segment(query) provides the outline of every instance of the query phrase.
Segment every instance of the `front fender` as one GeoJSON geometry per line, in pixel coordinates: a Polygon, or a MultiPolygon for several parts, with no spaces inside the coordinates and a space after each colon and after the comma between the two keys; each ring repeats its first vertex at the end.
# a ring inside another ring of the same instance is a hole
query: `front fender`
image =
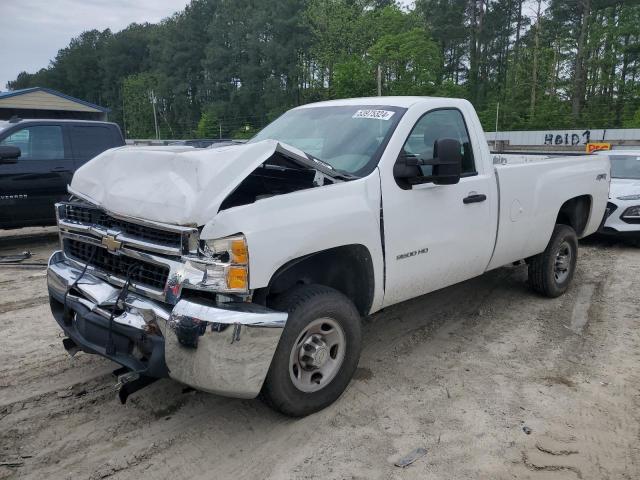
{"type": "Polygon", "coordinates": [[[324,250],[345,245],[360,244],[366,247],[371,254],[376,285],[371,311],[377,310],[382,301],[383,256],[380,232],[380,182],[378,168],[366,178],[317,187],[263,199],[252,204],[235,207],[222,211],[210,222],[205,225],[201,233],[201,238],[208,239],[220,238],[242,232],[246,237],[249,249],[250,289],[265,288],[275,273],[291,260],[324,250]]]}

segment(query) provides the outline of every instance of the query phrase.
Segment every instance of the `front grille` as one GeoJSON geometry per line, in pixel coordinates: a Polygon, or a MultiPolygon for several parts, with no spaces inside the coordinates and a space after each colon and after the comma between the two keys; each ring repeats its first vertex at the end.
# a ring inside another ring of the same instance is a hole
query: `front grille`
{"type": "Polygon", "coordinates": [[[115,230],[136,239],[148,242],[173,248],[181,248],[182,242],[181,234],[177,232],[166,231],[161,229],[141,225],[113,217],[101,210],[97,208],[74,204],[65,204],[60,213],[61,219],[70,222],[85,225],[91,225],[109,230],[115,230]]]}
{"type": "Polygon", "coordinates": [[[83,242],[69,239],[64,239],[64,246],[65,254],[78,261],[84,263],[88,263],[101,271],[115,276],[123,280],[127,278],[128,273],[131,272],[130,279],[134,284],[160,290],[164,290],[169,274],[169,268],[122,255],[116,255],[109,253],[106,249],[83,242]],[[130,270],[134,264],[137,268],[130,270]]]}

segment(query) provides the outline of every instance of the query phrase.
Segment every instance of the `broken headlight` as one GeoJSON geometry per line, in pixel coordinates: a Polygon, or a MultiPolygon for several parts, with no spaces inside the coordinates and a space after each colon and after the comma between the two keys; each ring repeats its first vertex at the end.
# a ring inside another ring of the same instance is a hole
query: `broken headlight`
{"type": "Polygon", "coordinates": [[[206,240],[202,242],[200,254],[203,258],[204,275],[201,286],[220,292],[229,293],[249,293],[249,259],[246,238],[242,235],[236,235],[220,239],[206,240]]]}

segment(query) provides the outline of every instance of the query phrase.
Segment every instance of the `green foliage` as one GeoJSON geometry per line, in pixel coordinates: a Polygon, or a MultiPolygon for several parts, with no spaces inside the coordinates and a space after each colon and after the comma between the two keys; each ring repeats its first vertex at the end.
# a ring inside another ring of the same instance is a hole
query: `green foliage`
{"type": "Polygon", "coordinates": [[[458,98],[468,98],[468,90],[466,84],[457,84],[450,80],[444,80],[441,84],[437,86],[436,90],[433,92],[433,96],[441,97],[458,98]]]}
{"type": "Polygon", "coordinates": [[[624,126],[627,128],[640,128],[640,109],[638,109],[632,117],[626,121],[624,126]]]}
{"type": "Polygon", "coordinates": [[[384,92],[393,95],[427,95],[433,93],[440,78],[441,62],[440,53],[436,44],[430,38],[425,30],[420,28],[414,28],[410,30],[392,34],[385,34],[368,50],[374,63],[381,65],[384,71],[385,85],[384,92]]]}
{"type": "MultiPolygon", "coordinates": [[[[155,138],[155,127],[152,100],[154,94],[157,99],[158,83],[158,78],[152,74],[146,73],[142,73],[126,77],[123,83],[123,97],[126,132],[127,138],[155,138]]],[[[157,101],[155,106],[158,107],[157,101]]]]}
{"type": "Polygon", "coordinates": [[[248,124],[242,126],[237,129],[231,134],[231,138],[240,140],[241,139],[249,139],[258,133],[259,129],[255,128],[248,124]]]}
{"type": "Polygon", "coordinates": [[[372,96],[376,94],[375,68],[370,62],[356,57],[353,57],[335,65],[333,86],[334,96],[337,98],[344,98],[372,96]]]}
{"type": "Polygon", "coordinates": [[[640,4],[621,0],[545,0],[538,16],[536,0],[417,0],[410,10],[388,0],[192,0],[184,9],[158,24],[133,24],[119,32],[90,30],[73,39],[68,46],[60,50],[49,66],[31,74],[22,71],[8,87],[14,89],[36,86],[48,87],[111,108],[110,119],[119,122],[129,137],[155,137],[155,127],[150,92],[155,92],[157,124],[162,138],[229,137],[245,138],[293,106],[324,99],[376,95],[379,69],[383,95],[430,95],[468,98],[476,106],[485,129],[494,130],[496,109],[500,103],[499,129],[582,128],[640,126],[640,4]]]}
{"type": "Polygon", "coordinates": [[[220,124],[219,120],[215,114],[209,111],[202,112],[202,114],[197,126],[196,135],[199,138],[216,138],[219,136],[220,124]]]}

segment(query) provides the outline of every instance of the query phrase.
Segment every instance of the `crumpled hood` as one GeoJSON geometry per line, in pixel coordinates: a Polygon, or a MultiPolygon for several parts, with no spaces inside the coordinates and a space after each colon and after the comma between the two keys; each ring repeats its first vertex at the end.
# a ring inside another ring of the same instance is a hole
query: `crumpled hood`
{"type": "Polygon", "coordinates": [[[106,151],[85,164],[74,173],[69,192],[78,194],[114,213],[165,223],[181,225],[204,225],[216,215],[222,202],[237,186],[241,181],[276,152],[282,153],[308,167],[314,165],[301,151],[273,140],[266,140],[261,142],[206,149],[194,149],[190,147],[122,147],[106,151]]]}
{"type": "Polygon", "coordinates": [[[640,194],[640,180],[628,179],[624,179],[612,178],[610,185],[610,198],[614,199],[621,196],[637,195],[640,194]]]}

